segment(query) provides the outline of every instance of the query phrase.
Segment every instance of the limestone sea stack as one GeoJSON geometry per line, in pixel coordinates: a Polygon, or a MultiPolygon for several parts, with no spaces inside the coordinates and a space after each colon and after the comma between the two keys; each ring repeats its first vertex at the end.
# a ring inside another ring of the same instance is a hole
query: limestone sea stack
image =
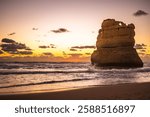
{"type": "Polygon", "coordinates": [[[135,27],[134,24],[131,24],[127,25],[124,23],[120,21],[115,21],[115,19],[107,19],[103,21],[101,28],[98,35],[96,44],[97,50],[94,51],[91,56],[91,63],[101,67],[111,66],[109,67],[142,67],[143,65],[143,63],[139,56],[134,47],[135,43],[134,37],[135,35],[135,30],[134,32],[135,27]]]}

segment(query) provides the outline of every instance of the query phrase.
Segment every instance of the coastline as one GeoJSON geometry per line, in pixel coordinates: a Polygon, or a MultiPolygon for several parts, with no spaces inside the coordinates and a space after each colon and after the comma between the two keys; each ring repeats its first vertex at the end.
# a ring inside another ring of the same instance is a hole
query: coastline
{"type": "Polygon", "coordinates": [[[65,90],[61,91],[51,92],[45,91],[47,92],[40,91],[42,92],[35,92],[27,94],[20,94],[4,95],[0,95],[0,100],[149,100],[150,98],[150,82],[146,83],[129,83],[112,85],[98,86],[84,88],[78,89],[65,90]]]}

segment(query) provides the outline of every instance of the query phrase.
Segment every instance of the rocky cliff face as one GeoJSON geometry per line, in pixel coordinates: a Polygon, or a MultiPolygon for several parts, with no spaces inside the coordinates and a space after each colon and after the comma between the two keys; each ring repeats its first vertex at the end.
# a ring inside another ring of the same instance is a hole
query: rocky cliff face
{"type": "Polygon", "coordinates": [[[96,44],[97,50],[93,52],[91,56],[91,63],[102,67],[108,66],[125,67],[141,67],[143,66],[143,62],[142,61],[138,55],[136,51],[133,47],[135,43],[135,42],[134,38],[135,34],[134,30],[135,28],[134,24],[132,24],[126,25],[125,23],[118,21],[113,20],[115,19],[108,19],[104,20],[101,27],[102,27],[99,31],[99,35],[98,35],[96,44]]]}

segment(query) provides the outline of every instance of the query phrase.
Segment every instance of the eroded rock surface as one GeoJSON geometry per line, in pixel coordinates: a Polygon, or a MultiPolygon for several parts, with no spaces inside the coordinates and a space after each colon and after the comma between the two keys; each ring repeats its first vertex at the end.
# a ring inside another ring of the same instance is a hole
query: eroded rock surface
{"type": "Polygon", "coordinates": [[[125,67],[141,67],[143,66],[143,62],[142,61],[138,55],[136,51],[133,47],[134,47],[135,42],[134,38],[135,34],[134,30],[135,28],[134,24],[132,24],[126,25],[125,23],[118,21],[113,20],[115,19],[107,19],[105,20],[104,20],[101,27],[102,27],[99,31],[99,33],[97,37],[97,41],[96,44],[97,50],[93,52],[91,56],[91,60],[92,64],[93,64],[104,67],[104,66],[108,66],[125,67]]]}

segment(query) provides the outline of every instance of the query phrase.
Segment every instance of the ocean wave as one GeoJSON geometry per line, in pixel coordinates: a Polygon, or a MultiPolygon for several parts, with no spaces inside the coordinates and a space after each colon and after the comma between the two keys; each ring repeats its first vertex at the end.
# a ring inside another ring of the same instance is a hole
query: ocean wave
{"type": "Polygon", "coordinates": [[[5,75],[18,74],[44,74],[57,73],[64,73],[66,74],[69,73],[67,74],[72,73],[90,73],[95,72],[97,71],[83,70],[78,70],[74,71],[1,71],[0,75],[5,75]]]}
{"type": "Polygon", "coordinates": [[[52,74],[60,73],[64,74],[75,73],[105,73],[105,72],[109,73],[113,73],[115,72],[120,73],[124,73],[129,72],[127,73],[136,72],[143,72],[141,73],[146,72],[150,72],[150,67],[146,67],[144,68],[128,69],[97,69],[91,68],[85,69],[65,70],[47,70],[47,71],[42,69],[36,70],[32,70],[32,69],[30,70],[26,69],[16,70],[18,69],[14,70],[15,69],[11,70],[6,70],[0,69],[0,75],[9,75],[13,74],[11,75],[18,74],[16,75],[23,74],[50,74],[54,73],[52,74]]]}
{"type": "Polygon", "coordinates": [[[10,88],[15,87],[28,86],[38,85],[49,84],[59,83],[68,82],[82,81],[87,80],[92,80],[88,78],[84,79],[86,78],[82,79],[77,79],[67,80],[55,81],[51,81],[39,82],[35,83],[21,84],[14,85],[4,86],[0,86],[0,88],[10,88]]]}
{"type": "Polygon", "coordinates": [[[0,63],[0,68],[5,69],[21,69],[19,68],[28,69],[56,69],[67,68],[65,69],[69,68],[67,69],[74,68],[83,68],[87,66],[90,66],[90,63],[62,63],[64,62],[60,63],[54,62],[51,63],[45,62],[46,63],[42,62],[35,62],[31,63],[33,62],[29,63],[27,62],[25,63],[0,63]]]}

